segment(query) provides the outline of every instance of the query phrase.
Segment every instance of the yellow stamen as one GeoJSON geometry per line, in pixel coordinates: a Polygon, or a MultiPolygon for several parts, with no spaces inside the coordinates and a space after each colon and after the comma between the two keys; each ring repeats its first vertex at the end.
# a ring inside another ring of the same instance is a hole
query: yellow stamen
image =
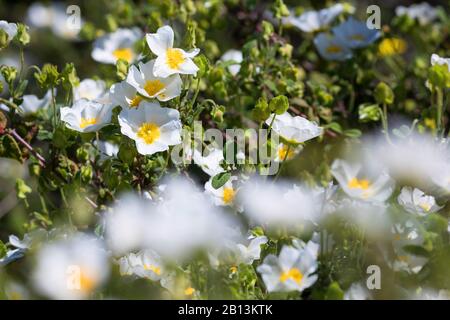
{"type": "Polygon", "coordinates": [[[145,91],[152,97],[159,93],[159,92],[165,88],[165,84],[159,80],[150,80],[146,82],[144,86],[145,91]]]}
{"type": "Polygon", "coordinates": [[[335,45],[331,45],[327,47],[326,51],[329,53],[338,53],[342,52],[342,48],[339,46],[335,45]]]}
{"type": "Polygon", "coordinates": [[[223,190],[223,200],[225,204],[229,204],[233,202],[235,196],[235,192],[233,188],[229,187],[225,187],[223,190]]]}
{"type": "Polygon", "coordinates": [[[143,123],[140,127],[137,133],[137,136],[145,141],[146,144],[151,144],[155,142],[160,136],[160,130],[158,126],[156,124],[152,123],[143,123]]]}
{"type": "Polygon", "coordinates": [[[131,61],[132,63],[133,57],[134,55],[132,50],[129,48],[119,48],[113,51],[113,56],[118,59],[122,59],[130,63],[131,61]]]}
{"type": "Polygon", "coordinates": [[[279,147],[278,152],[278,156],[281,161],[287,159],[285,160],[289,160],[293,158],[295,154],[293,149],[286,145],[282,145],[284,146],[279,147]]]}
{"type": "Polygon", "coordinates": [[[148,264],[144,264],[144,270],[151,271],[158,275],[162,274],[161,273],[161,269],[158,267],[148,264]]]}
{"type": "Polygon", "coordinates": [[[357,178],[352,178],[348,183],[348,187],[351,189],[358,189],[367,190],[370,188],[370,184],[369,180],[365,179],[358,180],[357,178]]]}
{"type": "Polygon", "coordinates": [[[93,291],[94,288],[96,283],[95,279],[89,275],[88,275],[82,270],[80,273],[80,289],[84,292],[89,292],[93,291]]]}
{"type": "Polygon", "coordinates": [[[166,53],[166,57],[167,63],[171,69],[179,69],[179,66],[183,63],[185,59],[182,52],[178,49],[177,49],[169,48],[166,53]]]}
{"type": "Polygon", "coordinates": [[[195,291],[195,289],[191,287],[189,287],[184,290],[185,295],[189,296],[193,295],[193,294],[195,291]]]}
{"type": "Polygon", "coordinates": [[[427,212],[430,211],[430,210],[432,206],[430,204],[426,203],[420,203],[419,206],[421,208],[425,211],[427,212]]]}
{"type": "Polygon", "coordinates": [[[95,118],[81,118],[80,124],[80,128],[83,129],[89,126],[97,124],[97,119],[95,118]]]}
{"type": "Polygon", "coordinates": [[[399,54],[403,54],[407,49],[407,43],[403,39],[397,38],[389,38],[382,40],[378,47],[378,51],[380,56],[384,57],[386,56],[390,56],[399,54]]]}
{"type": "Polygon", "coordinates": [[[300,284],[302,280],[303,276],[303,275],[300,270],[296,268],[293,268],[281,274],[279,279],[281,282],[285,282],[290,279],[294,281],[298,284],[300,284]]]}
{"type": "Polygon", "coordinates": [[[136,108],[138,107],[140,103],[143,99],[141,96],[137,95],[129,102],[130,107],[132,108],[136,108]]]}
{"type": "Polygon", "coordinates": [[[424,121],[425,126],[429,128],[433,131],[436,129],[436,123],[435,119],[431,118],[425,118],[424,121]]]}
{"type": "Polygon", "coordinates": [[[236,266],[232,266],[231,268],[230,266],[230,272],[233,274],[237,272],[238,268],[236,266]]]}

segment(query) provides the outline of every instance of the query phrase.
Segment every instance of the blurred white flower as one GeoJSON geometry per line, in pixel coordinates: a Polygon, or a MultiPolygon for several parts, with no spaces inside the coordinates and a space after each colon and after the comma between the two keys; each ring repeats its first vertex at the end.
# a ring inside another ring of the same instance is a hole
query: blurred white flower
{"type": "Polygon", "coordinates": [[[10,23],[4,20],[0,20],[0,30],[1,30],[5,31],[8,36],[8,43],[16,36],[17,32],[17,25],[14,23],[10,23]]]}
{"type": "Polygon", "coordinates": [[[134,275],[138,277],[143,278],[149,279],[155,281],[159,281],[162,277],[164,271],[164,267],[161,258],[157,253],[150,250],[144,250],[137,253],[131,253],[123,257],[119,260],[120,270],[120,275],[134,275]]]}
{"type": "Polygon", "coordinates": [[[288,246],[283,246],[278,257],[271,254],[265,257],[263,264],[258,266],[257,270],[261,275],[264,282],[269,292],[282,292],[297,291],[301,292],[315,283],[318,277],[315,273],[317,269],[317,259],[307,250],[301,250],[288,246]]]}
{"type": "Polygon", "coordinates": [[[236,265],[243,264],[251,265],[255,260],[260,260],[261,249],[261,245],[268,243],[268,238],[265,236],[257,236],[259,237],[250,236],[247,240],[248,244],[237,243],[235,248],[236,260],[236,265]]]}
{"type": "Polygon", "coordinates": [[[242,51],[233,49],[230,49],[224,53],[220,59],[222,61],[227,62],[231,61],[235,63],[233,64],[232,64],[227,67],[230,73],[234,76],[239,73],[241,67],[240,65],[243,60],[243,55],[242,51]]]}
{"type": "Polygon", "coordinates": [[[83,79],[79,84],[79,85],[73,88],[73,93],[74,101],[81,100],[79,99],[84,99],[96,101],[96,100],[101,98],[105,95],[106,91],[106,85],[103,80],[83,79]]]}
{"type": "Polygon", "coordinates": [[[99,240],[83,235],[76,235],[69,239],[60,240],[45,244],[39,251],[37,255],[37,262],[33,274],[33,282],[36,289],[43,295],[53,299],[86,299],[109,277],[109,268],[108,257],[99,240]]]}
{"type": "Polygon", "coordinates": [[[119,150],[119,146],[116,144],[106,141],[95,141],[94,143],[98,148],[100,152],[100,160],[104,160],[108,158],[113,158],[117,156],[119,150]]]}
{"type": "Polygon", "coordinates": [[[332,30],[337,39],[347,47],[352,48],[360,48],[365,47],[371,44],[377,40],[381,35],[380,31],[376,29],[369,29],[367,26],[365,21],[358,21],[351,17],[349,19],[335,27],[332,30]]]}
{"type": "Polygon", "coordinates": [[[135,46],[138,41],[142,39],[143,35],[142,31],[139,28],[125,29],[120,28],[113,32],[106,34],[95,40],[93,47],[92,56],[93,59],[101,63],[110,64],[114,64],[121,58],[129,63],[132,63],[138,59],[138,54],[136,51],[135,46]]]}
{"type": "Polygon", "coordinates": [[[161,101],[168,101],[180,95],[182,84],[182,80],[178,74],[163,78],[154,76],[153,72],[154,68],[155,60],[151,60],[145,64],[140,61],[139,68],[131,66],[126,80],[131,86],[135,88],[138,93],[147,98],[156,98],[161,101]]]}
{"type": "Polygon", "coordinates": [[[144,101],[140,103],[138,108],[130,109],[123,109],[119,115],[118,118],[122,133],[131,139],[135,140],[138,152],[144,155],[150,155],[159,152],[168,150],[170,146],[176,145],[181,143],[181,126],[180,115],[177,110],[169,108],[162,108],[158,102],[148,102],[144,101]]]}
{"type": "Polygon", "coordinates": [[[17,236],[13,235],[9,235],[9,244],[15,248],[11,249],[6,252],[5,256],[3,256],[0,260],[0,266],[4,266],[17,260],[23,257],[25,253],[30,247],[31,243],[31,239],[29,235],[27,233],[22,241],[17,236]]]}
{"type": "Polygon", "coordinates": [[[65,122],[67,127],[78,132],[96,132],[111,122],[112,112],[112,107],[108,104],[104,104],[84,99],[77,100],[72,107],[65,107],[61,108],[61,120],[65,122]]]}
{"type": "Polygon", "coordinates": [[[431,59],[431,64],[432,66],[437,65],[447,65],[449,71],[450,73],[450,58],[446,58],[440,57],[440,56],[436,54],[432,54],[431,59]]]}
{"type": "Polygon", "coordinates": [[[396,16],[401,16],[405,15],[413,19],[417,19],[421,25],[425,25],[430,23],[435,20],[438,16],[438,10],[430,5],[428,2],[423,2],[419,4],[414,4],[408,7],[402,6],[398,6],[395,10],[396,16]]]}
{"type": "Polygon", "coordinates": [[[344,296],[344,300],[372,300],[372,296],[368,289],[366,288],[368,287],[361,282],[357,282],[359,283],[353,283],[350,287],[345,293],[344,296]]]}
{"type": "Polygon", "coordinates": [[[339,38],[334,35],[322,32],[315,37],[313,41],[319,53],[323,58],[327,60],[338,61],[342,61],[350,59],[353,55],[351,51],[347,45],[339,38]]]}
{"type": "Polygon", "coordinates": [[[205,173],[212,177],[216,175],[225,171],[220,164],[224,161],[223,150],[218,148],[209,148],[205,149],[203,153],[196,148],[194,148],[192,152],[192,158],[195,164],[199,166],[205,173]]]}
{"type": "Polygon", "coordinates": [[[418,189],[409,187],[403,187],[399,196],[398,197],[398,202],[404,209],[410,213],[415,214],[422,216],[439,211],[442,207],[436,204],[435,198],[433,196],[425,195],[424,192],[418,189]]]}
{"type": "Polygon", "coordinates": [[[272,123],[272,130],[287,142],[291,144],[298,144],[314,138],[322,134],[323,129],[316,124],[302,117],[298,116],[292,116],[287,112],[280,115],[273,114],[266,120],[266,124],[270,126],[272,123]]]}
{"type": "Polygon", "coordinates": [[[30,296],[29,292],[25,286],[16,282],[15,282],[10,281],[5,284],[4,289],[6,297],[9,300],[28,300],[30,296]]]}
{"type": "Polygon", "coordinates": [[[173,48],[174,38],[174,32],[170,26],[164,26],[159,28],[156,33],[151,33],[146,35],[146,39],[149,47],[153,53],[157,56],[154,66],[153,72],[154,76],[164,78],[176,73],[183,74],[191,74],[195,75],[199,69],[192,60],[198,54],[200,50],[196,48],[189,52],[183,50],[178,48],[173,48]]]}
{"type": "Polygon", "coordinates": [[[347,195],[354,198],[366,201],[377,202],[384,202],[389,198],[394,190],[394,181],[385,173],[381,173],[373,177],[363,177],[361,173],[362,166],[358,164],[350,164],[342,160],[338,159],[333,162],[331,169],[331,172],[347,195]]]}
{"type": "Polygon", "coordinates": [[[40,99],[35,95],[25,95],[22,97],[23,101],[19,108],[24,114],[32,114],[38,112],[39,110],[47,108],[50,104],[51,103],[52,95],[50,90],[48,90],[44,97],[40,99]]]}

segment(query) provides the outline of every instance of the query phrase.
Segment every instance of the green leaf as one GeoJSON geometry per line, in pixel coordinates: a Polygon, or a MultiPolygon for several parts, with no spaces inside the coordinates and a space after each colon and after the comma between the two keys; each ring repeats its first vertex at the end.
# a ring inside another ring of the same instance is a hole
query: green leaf
{"type": "Polygon", "coordinates": [[[3,258],[6,254],[8,250],[5,244],[0,240],[0,258],[3,258]]]}
{"type": "Polygon", "coordinates": [[[325,294],[325,299],[328,300],[343,300],[344,296],[344,293],[337,282],[334,282],[330,284],[325,294]]]}
{"type": "Polygon", "coordinates": [[[342,128],[340,124],[336,122],[333,122],[324,127],[338,133],[343,133],[342,128]]]}
{"type": "Polygon", "coordinates": [[[361,136],[362,134],[362,132],[358,129],[348,129],[350,130],[345,130],[344,133],[345,136],[353,138],[357,138],[361,136]]]}
{"type": "Polygon", "coordinates": [[[408,253],[417,256],[429,257],[429,254],[427,250],[421,246],[415,245],[407,245],[402,248],[408,253]]]}
{"type": "Polygon", "coordinates": [[[227,172],[222,172],[213,177],[212,182],[212,186],[214,189],[218,189],[222,187],[231,177],[231,173],[227,172]]]}
{"type": "Polygon", "coordinates": [[[13,159],[17,160],[21,163],[23,161],[22,154],[21,150],[15,139],[14,139],[11,135],[7,134],[0,137],[0,157],[4,157],[13,159]]]}

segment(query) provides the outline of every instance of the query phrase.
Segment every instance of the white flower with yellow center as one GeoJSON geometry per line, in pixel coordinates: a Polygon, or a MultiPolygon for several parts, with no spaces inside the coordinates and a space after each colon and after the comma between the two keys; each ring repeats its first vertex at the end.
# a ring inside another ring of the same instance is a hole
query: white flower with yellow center
{"type": "Polygon", "coordinates": [[[313,256],[309,250],[300,250],[290,246],[283,246],[280,253],[279,258],[271,254],[265,257],[263,264],[258,266],[257,270],[261,275],[266,287],[269,292],[282,292],[297,291],[301,292],[315,283],[318,277],[315,273],[318,265],[316,257],[313,256]]]}
{"type": "Polygon", "coordinates": [[[292,116],[287,112],[280,115],[273,114],[265,121],[268,126],[272,125],[272,130],[288,143],[291,144],[298,144],[314,138],[322,134],[323,129],[316,124],[302,117],[298,116],[292,116]]]}
{"type": "Polygon", "coordinates": [[[10,23],[4,20],[0,20],[0,29],[4,31],[8,36],[8,40],[7,38],[8,43],[16,36],[17,32],[17,25],[14,23],[10,23]]]}
{"type": "Polygon", "coordinates": [[[81,235],[69,239],[61,240],[44,245],[39,251],[37,255],[37,263],[33,275],[33,280],[35,287],[41,294],[53,299],[86,299],[109,277],[109,268],[108,257],[100,242],[96,239],[81,235]]]}
{"type": "Polygon", "coordinates": [[[164,78],[176,73],[183,74],[191,74],[195,75],[199,69],[192,60],[199,52],[200,50],[196,48],[191,51],[187,52],[179,48],[173,48],[174,38],[174,32],[170,26],[165,26],[158,29],[156,33],[146,35],[147,42],[152,52],[157,55],[157,59],[156,59],[153,72],[156,77],[162,77],[164,78]]]}
{"type": "Polygon", "coordinates": [[[84,133],[89,132],[96,132],[111,122],[112,112],[112,107],[108,104],[103,104],[85,99],[77,100],[72,107],[65,107],[61,108],[61,120],[66,123],[67,127],[73,130],[84,133]]]}
{"type": "Polygon", "coordinates": [[[137,60],[138,56],[137,52],[135,50],[136,43],[143,37],[143,33],[139,28],[125,29],[118,28],[115,32],[107,34],[97,39],[94,43],[94,48],[92,52],[92,58],[99,62],[107,64],[115,64],[121,58],[129,63],[132,63],[137,60]]]}
{"type": "Polygon", "coordinates": [[[102,98],[106,92],[106,85],[103,80],[83,79],[79,84],[79,85],[73,88],[73,93],[74,101],[81,100],[79,99],[96,100],[102,98]]]}
{"type": "Polygon", "coordinates": [[[208,150],[205,149],[202,156],[202,152],[195,147],[192,153],[192,158],[195,164],[199,166],[205,173],[212,177],[216,175],[225,171],[221,165],[224,161],[223,150],[218,148],[208,148],[208,150]]]}
{"type": "Polygon", "coordinates": [[[141,96],[140,96],[135,88],[126,81],[121,81],[123,82],[117,83],[112,85],[109,92],[112,103],[115,106],[119,105],[123,108],[137,108],[141,102],[141,101],[146,100],[141,96]]]}
{"type": "Polygon", "coordinates": [[[178,74],[163,78],[154,76],[153,69],[154,71],[155,60],[152,60],[144,64],[140,62],[139,65],[139,69],[134,66],[131,66],[126,80],[131,86],[135,88],[138,93],[143,96],[149,98],[156,98],[161,101],[168,101],[180,95],[182,84],[182,80],[178,74]]]}
{"type": "Polygon", "coordinates": [[[409,187],[403,187],[399,196],[398,197],[398,202],[404,209],[410,213],[415,214],[422,216],[439,211],[442,207],[437,205],[434,197],[424,194],[424,192],[418,189],[409,187]]]}
{"type": "Polygon", "coordinates": [[[151,250],[144,250],[137,253],[138,254],[131,253],[123,257],[119,260],[120,270],[120,275],[134,275],[141,278],[152,279],[150,280],[156,281],[160,280],[162,276],[164,271],[164,267],[160,256],[155,252],[151,250]]]}
{"type": "Polygon", "coordinates": [[[212,199],[215,205],[222,206],[233,206],[235,202],[234,202],[236,195],[238,191],[235,185],[234,185],[238,178],[233,176],[221,187],[216,189],[212,186],[212,182],[213,176],[208,180],[205,185],[205,191],[212,199]]]}
{"type": "Polygon", "coordinates": [[[279,162],[288,161],[293,159],[302,151],[303,147],[301,146],[293,146],[282,143],[280,143],[277,147],[276,153],[275,156],[274,161],[279,162]]]}
{"type": "Polygon", "coordinates": [[[140,154],[149,155],[159,152],[168,150],[170,146],[176,145],[181,143],[181,124],[179,112],[177,110],[169,108],[163,108],[156,102],[148,102],[144,101],[140,103],[138,108],[129,109],[125,109],[119,114],[118,119],[121,129],[121,133],[134,140],[135,140],[137,149],[140,154]]]}
{"type": "Polygon", "coordinates": [[[391,195],[394,189],[394,181],[385,173],[381,173],[376,178],[361,176],[361,165],[351,165],[342,160],[338,159],[333,162],[331,169],[331,172],[347,195],[353,198],[367,201],[380,202],[386,201],[391,195]]]}

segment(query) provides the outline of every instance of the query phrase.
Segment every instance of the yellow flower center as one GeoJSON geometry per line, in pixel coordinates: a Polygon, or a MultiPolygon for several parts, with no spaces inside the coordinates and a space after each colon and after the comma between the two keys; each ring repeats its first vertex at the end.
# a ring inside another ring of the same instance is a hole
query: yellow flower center
{"type": "Polygon", "coordinates": [[[151,271],[158,275],[162,274],[161,273],[161,269],[158,267],[148,264],[144,264],[144,270],[151,271]]]}
{"type": "Polygon", "coordinates": [[[94,125],[97,123],[97,119],[95,118],[81,118],[80,124],[80,128],[83,129],[89,126],[94,125]]]}
{"type": "Polygon", "coordinates": [[[146,144],[151,144],[155,142],[160,136],[160,130],[158,126],[156,124],[152,123],[143,123],[140,127],[137,133],[137,136],[145,141],[146,144]]]}
{"type": "Polygon", "coordinates": [[[427,203],[423,202],[425,203],[420,203],[419,206],[421,208],[426,212],[430,211],[431,207],[431,205],[427,203]]]}
{"type": "Polygon", "coordinates": [[[86,292],[90,292],[94,289],[96,282],[94,278],[86,273],[86,272],[82,270],[80,273],[80,287],[81,291],[86,292]]]}
{"type": "Polygon", "coordinates": [[[410,258],[408,256],[404,255],[400,256],[398,256],[397,259],[398,260],[402,262],[406,262],[405,263],[409,262],[410,258]]]}
{"type": "Polygon", "coordinates": [[[363,35],[359,34],[355,34],[353,36],[352,34],[349,38],[350,40],[361,41],[362,41],[366,38],[363,35]]]}
{"type": "Polygon", "coordinates": [[[191,287],[189,287],[184,290],[185,295],[189,296],[193,295],[193,294],[195,291],[195,289],[191,287]]]}
{"type": "Polygon", "coordinates": [[[225,187],[223,190],[223,200],[225,204],[229,204],[233,202],[235,196],[235,192],[233,188],[229,187],[225,187]]]}
{"type": "Polygon", "coordinates": [[[236,266],[232,266],[231,268],[230,266],[230,272],[233,274],[237,272],[238,268],[236,266]]]}
{"type": "Polygon", "coordinates": [[[378,48],[379,54],[379,55],[383,57],[388,56],[399,54],[403,54],[407,49],[407,43],[403,39],[395,38],[391,38],[389,39],[385,39],[380,43],[378,48]]]}
{"type": "Polygon", "coordinates": [[[369,180],[365,179],[362,179],[360,180],[356,178],[352,178],[348,183],[348,187],[351,189],[358,189],[367,190],[370,188],[370,184],[369,180]]]}
{"type": "Polygon", "coordinates": [[[161,90],[165,88],[165,84],[159,80],[150,80],[146,82],[144,86],[145,91],[152,97],[159,93],[161,90]]]}
{"type": "Polygon", "coordinates": [[[338,53],[342,52],[342,48],[339,46],[335,45],[331,45],[327,47],[326,51],[329,53],[338,53]]]}
{"type": "Polygon", "coordinates": [[[171,69],[179,69],[179,66],[183,63],[185,59],[182,52],[178,49],[169,48],[166,53],[166,61],[168,65],[171,69]]]}
{"type": "Polygon", "coordinates": [[[291,150],[293,149],[288,147],[290,146],[284,145],[280,147],[279,146],[278,152],[278,156],[280,160],[289,160],[293,158],[294,156],[294,150],[291,150]]]}
{"type": "Polygon", "coordinates": [[[130,63],[131,61],[132,63],[133,57],[134,55],[132,50],[129,48],[119,48],[113,51],[113,56],[118,59],[122,59],[130,63]]]}
{"type": "Polygon", "coordinates": [[[140,103],[143,99],[141,96],[137,95],[129,102],[130,107],[132,108],[136,108],[138,107],[140,103]]]}
{"type": "Polygon", "coordinates": [[[436,123],[435,119],[429,118],[425,118],[424,121],[425,126],[429,128],[434,131],[436,128],[436,123]]]}
{"type": "Polygon", "coordinates": [[[279,279],[281,282],[285,282],[290,279],[294,281],[298,284],[300,284],[302,280],[303,276],[303,275],[300,270],[296,268],[293,268],[289,270],[284,272],[281,274],[279,279]]]}

